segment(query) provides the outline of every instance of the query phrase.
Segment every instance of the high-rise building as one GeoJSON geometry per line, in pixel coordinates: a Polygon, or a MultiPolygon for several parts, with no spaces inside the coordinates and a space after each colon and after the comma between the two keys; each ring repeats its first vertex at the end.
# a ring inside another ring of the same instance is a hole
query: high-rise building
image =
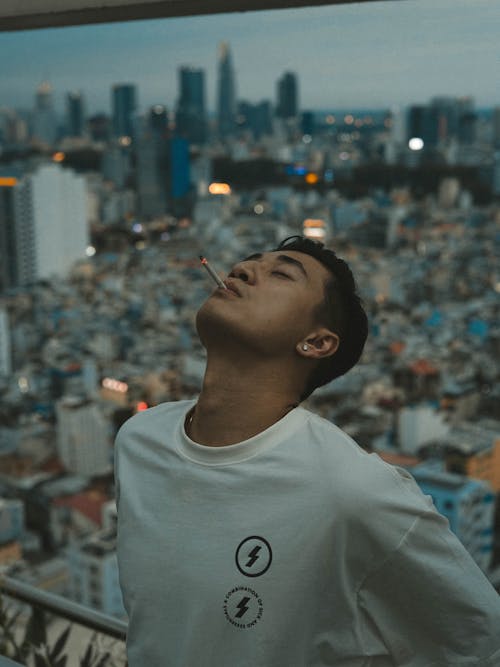
{"type": "Polygon", "coordinates": [[[85,398],[68,396],[60,399],[56,404],[57,430],[57,445],[59,457],[67,470],[79,475],[88,476],[103,474],[110,471],[110,459],[109,426],[97,403],[85,398]]]}
{"type": "Polygon", "coordinates": [[[53,104],[53,88],[49,82],[44,82],[37,88],[35,99],[35,106],[33,116],[33,139],[49,146],[53,146],[57,137],[57,119],[53,104]]]}
{"type": "Polygon", "coordinates": [[[277,98],[276,117],[284,119],[296,118],[298,114],[298,89],[297,76],[291,72],[285,72],[283,76],[278,80],[277,89],[277,98]]]}
{"type": "Polygon", "coordinates": [[[83,96],[80,91],[72,91],[67,94],[67,132],[70,137],[82,137],[85,129],[85,108],[83,96]]]}
{"type": "Polygon", "coordinates": [[[136,176],[139,212],[145,218],[164,215],[167,210],[168,180],[168,140],[164,138],[158,138],[151,132],[145,132],[137,142],[137,149],[136,176]]]}
{"type": "Polygon", "coordinates": [[[409,108],[407,122],[407,140],[416,138],[421,139],[424,143],[424,147],[428,148],[437,146],[440,135],[438,109],[423,105],[414,105],[409,108]]]}
{"type": "Polygon", "coordinates": [[[309,111],[306,111],[301,114],[301,130],[303,135],[313,136],[315,132],[315,117],[313,112],[309,111]]]}
{"type": "Polygon", "coordinates": [[[458,98],[458,139],[461,144],[471,144],[475,142],[476,136],[477,115],[474,108],[474,99],[470,97],[458,98]]]}
{"type": "Polygon", "coordinates": [[[218,123],[218,134],[222,138],[233,134],[236,128],[236,87],[231,55],[228,42],[221,42],[219,46],[218,77],[217,113],[218,123]]]}
{"type": "Polygon", "coordinates": [[[205,143],[207,136],[207,126],[205,104],[205,75],[204,70],[190,67],[180,67],[178,71],[179,95],[176,114],[176,133],[190,142],[194,144],[201,144],[205,143]]]}
{"type": "Polygon", "coordinates": [[[453,97],[442,96],[431,99],[431,106],[437,115],[438,129],[438,141],[443,142],[449,139],[458,137],[460,109],[458,99],[453,97]]]}
{"type": "Polygon", "coordinates": [[[181,199],[186,196],[190,189],[190,169],[189,146],[187,141],[181,137],[173,137],[169,142],[169,189],[171,197],[174,202],[181,199]]]}
{"type": "Polygon", "coordinates": [[[18,242],[16,235],[15,218],[15,187],[19,182],[21,174],[16,170],[2,170],[0,173],[0,293],[7,289],[14,287],[18,284],[17,280],[19,271],[18,266],[19,259],[18,242]]]}
{"type": "Polygon", "coordinates": [[[33,173],[20,178],[12,178],[10,187],[0,188],[0,229],[4,230],[0,235],[0,277],[3,289],[26,285],[40,279],[66,275],[75,261],[84,258],[89,239],[87,220],[86,181],[83,177],[56,164],[48,164],[40,167],[33,173]]]}
{"type": "Polygon", "coordinates": [[[113,136],[117,137],[134,137],[134,127],[135,115],[137,107],[137,90],[135,85],[131,84],[118,84],[113,86],[112,93],[113,136]]]}
{"type": "Polygon", "coordinates": [[[9,320],[7,310],[4,308],[0,307],[0,377],[4,376],[5,377],[9,376],[12,370],[11,344],[10,335],[9,320]]]}

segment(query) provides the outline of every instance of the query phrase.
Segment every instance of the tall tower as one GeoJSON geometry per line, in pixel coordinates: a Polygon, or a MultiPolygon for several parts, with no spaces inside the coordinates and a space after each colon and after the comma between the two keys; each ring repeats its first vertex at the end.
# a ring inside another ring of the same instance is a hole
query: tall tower
{"type": "Polygon", "coordinates": [[[80,91],[72,91],[67,94],[67,129],[69,136],[76,137],[83,137],[85,126],[85,113],[83,96],[80,91]]]}
{"type": "Polygon", "coordinates": [[[218,106],[217,110],[218,122],[218,131],[221,138],[229,135],[234,132],[236,125],[236,95],[234,74],[229,46],[228,42],[221,42],[219,46],[218,85],[218,106]]]}
{"type": "Polygon", "coordinates": [[[285,119],[296,118],[298,114],[298,89],[297,76],[291,72],[285,72],[281,79],[279,79],[277,86],[277,101],[276,116],[285,119]]]}
{"type": "Polygon", "coordinates": [[[113,132],[114,137],[134,137],[134,116],[137,106],[137,97],[136,86],[132,84],[119,84],[113,86],[112,91],[113,132]]]}
{"type": "Polygon", "coordinates": [[[203,144],[206,140],[205,86],[205,74],[203,70],[185,66],[178,69],[179,95],[176,114],[176,128],[177,134],[186,139],[191,143],[198,144],[203,144]]]}
{"type": "Polygon", "coordinates": [[[57,118],[53,106],[53,89],[50,83],[45,80],[37,89],[35,97],[35,104],[33,120],[33,138],[38,141],[51,146],[55,143],[57,136],[57,118]]]}

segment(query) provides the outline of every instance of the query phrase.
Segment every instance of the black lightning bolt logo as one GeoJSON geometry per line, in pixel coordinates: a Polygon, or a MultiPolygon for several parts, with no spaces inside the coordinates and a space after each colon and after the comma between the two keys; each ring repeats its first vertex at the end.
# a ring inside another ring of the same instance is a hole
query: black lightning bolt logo
{"type": "Polygon", "coordinates": [[[250,601],[250,597],[244,597],[239,603],[237,606],[238,610],[239,608],[240,610],[236,615],[237,618],[241,618],[248,610],[250,608],[246,606],[249,601],[250,601]]]}
{"type": "Polygon", "coordinates": [[[263,547],[256,545],[253,549],[248,555],[249,555],[249,559],[247,563],[246,562],[246,567],[250,567],[258,560],[259,556],[257,555],[261,549],[263,547]]]}

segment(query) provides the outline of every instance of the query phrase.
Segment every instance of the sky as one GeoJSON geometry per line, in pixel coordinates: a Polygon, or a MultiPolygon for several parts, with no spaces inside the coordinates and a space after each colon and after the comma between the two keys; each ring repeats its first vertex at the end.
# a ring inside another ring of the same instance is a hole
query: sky
{"type": "Polygon", "coordinates": [[[33,108],[35,88],[45,79],[53,83],[56,108],[61,112],[64,108],[65,93],[71,90],[82,90],[90,113],[111,111],[111,85],[130,81],[138,86],[139,108],[141,113],[154,104],[164,104],[173,111],[177,101],[178,67],[182,65],[201,67],[206,71],[206,100],[209,111],[214,111],[217,85],[217,52],[220,41],[229,41],[236,78],[237,99],[257,102],[267,99],[276,104],[276,82],[286,70],[298,74],[300,109],[396,108],[426,102],[435,95],[473,96],[478,108],[500,106],[500,2],[496,0],[390,0],[386,1],[280,10],[245,12],[0,33],[0,61],[3,65],[0,80],[0,107],[33,108]]]}

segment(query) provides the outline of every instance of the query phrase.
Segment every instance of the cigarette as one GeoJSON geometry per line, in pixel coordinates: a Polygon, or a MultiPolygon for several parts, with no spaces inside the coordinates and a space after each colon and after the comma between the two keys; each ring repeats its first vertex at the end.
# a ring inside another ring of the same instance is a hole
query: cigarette
{"type": "Polygon", "coordinates": [[[205,257],[201,255],[199,257],[203,265],[209,274],[221,289],[228,289],[225,284],[212,268],[205,257]]]}

